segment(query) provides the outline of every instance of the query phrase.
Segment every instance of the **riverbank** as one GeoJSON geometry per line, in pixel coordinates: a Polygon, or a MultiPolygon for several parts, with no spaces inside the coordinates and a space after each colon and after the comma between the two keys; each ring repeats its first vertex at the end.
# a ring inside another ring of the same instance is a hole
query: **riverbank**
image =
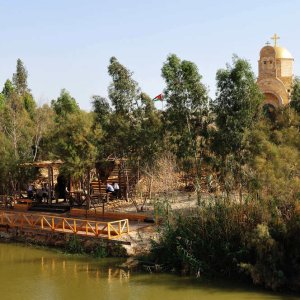
{"type": "Polygon", "coordinates": [[[120,242],[116,241],[97,239],[93,239],[83,236],[77,236],[69,234],[63,234],[48,232],[49,233],[42,232],[38,233],[30,231],[21,231],[16,228],[11,229],[7,228],[5,229],[1,228],[0,233],[0,242],[7,243],[21,243],[26,245],[30,245],[47,248],[57,249],[64,252],[72,254],[84,254],[99,258],[108,257],[128,257],[126,250],[120,242]]]}

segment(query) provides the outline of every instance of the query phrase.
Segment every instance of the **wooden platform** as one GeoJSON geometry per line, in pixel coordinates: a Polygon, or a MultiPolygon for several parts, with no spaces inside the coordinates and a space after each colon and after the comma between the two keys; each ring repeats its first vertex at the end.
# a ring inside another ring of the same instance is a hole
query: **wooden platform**
{"type": "Polygon", "coordinates": [[[71,208],[70,212],[70,216],[75,217],[89,217],[94,218],[111,219],[115,220],[122,219],[127,219],[132,221],[136,221],[143,222],[148,216],[143,214],[125,213],[109,212],[105,212],[103,213],[92,210],[87,211],[83,209],[71,208]]]}

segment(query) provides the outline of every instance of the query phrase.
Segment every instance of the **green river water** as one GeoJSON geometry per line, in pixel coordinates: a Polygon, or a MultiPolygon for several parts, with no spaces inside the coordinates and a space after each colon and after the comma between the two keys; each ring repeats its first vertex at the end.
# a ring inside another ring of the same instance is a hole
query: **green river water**
{"type": "Polygon", "coordinates": [[[280,295],[252,288],[247,286],[235,285],[231,283],[205,283],[198,280],[173,275],[132,273],[122,270],[117,267],[120,262],[114,259],[93,259],[86,257],[73,256],[60,253],[54,251],[37,249],[20,245],[0,243],[0,300],[47,300],[70,299],[74,300],[105,299],[112,299],[121,300],[125,299],[142,300],[170,299],[175,300],[184,300],[203,299],[207,300],[226,299],[234,300],[251,299],[284,299],[291,300],[300,298],[295,295],[280,295]]]}

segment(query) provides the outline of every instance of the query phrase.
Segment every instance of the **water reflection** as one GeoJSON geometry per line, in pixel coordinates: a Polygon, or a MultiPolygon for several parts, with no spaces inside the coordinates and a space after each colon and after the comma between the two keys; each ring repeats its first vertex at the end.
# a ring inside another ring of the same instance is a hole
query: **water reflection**
{"type": "MultiPolygon", "coordinates": [[[[92,263],[85,262],[77,262],[72,259],[71,261],[66,261],[65,259],[53,258],[48,258],[43,256],[40,258],[41,274],[49,274],[50,269],[52,274],[59,273],[64,276],[67,274],[70,279],[70,275],[74,277],[74,279],[78,278],[82,276],[82,274],[86,274],[87,278],[97,279],[102,278],[107,278],[107,282],[110,283],[114,280],[118,280],[121,282],[127,282],[130,278],[130,271],[119,268],[118,266],[114,267],[100,266],[96,261],[92,261],[92,263]]],[[[23,263],[29,263],[36,262],[36,260],[22,260],[23,263]]]]}
{"type": "Polygon", "coordinates": [[[39,250],[17,245],[0,244],[0,283],[2,287],[0,300],[12,299],[17,300],[37,300],[70,299],[75,300],[87,299],[150,300],[162,299],[183,300],[203,299],[207,300],[228,299],[232,300],[251,299],[257,299],[292,300],[299,297],[274,294],[244,286],[225,283],[205,283],[201,281],[171,275],[145,274],[133,273],[118,267],[123,261],[112,259],[91,259],[84,257],[76,257],[50,251],[39,250]]]}

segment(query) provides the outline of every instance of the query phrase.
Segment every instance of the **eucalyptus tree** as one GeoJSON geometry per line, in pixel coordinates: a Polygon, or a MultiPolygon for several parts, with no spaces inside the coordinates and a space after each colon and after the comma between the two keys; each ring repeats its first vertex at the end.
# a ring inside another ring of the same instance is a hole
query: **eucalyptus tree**
{"type": "Polygon", "coordinates": [[[207,89],[201,81],[202,77],[199,73],[197,66],[193,62],[181,59],[174,54],[168,56],[162,68],[162,75],[166,83],[166,87],[164,91],[165,99],[167,103],[166,120],[167,129],[170,134],[171,144],[178,158],[184,161],[188,160],[192,157],[193,165],[197,173],[197,178],[196,187],[198,194],[198,199],[200,202],[200,190],[201,162],[205,140],[205,134],[207,125],[208,107],[209,99],[207,89]]]}
{"type": "Polygon", "coordinates": [[[115,57],[111,57],[109,66],[108,67],[108,72],[112,79],[112,81],[108,89],[109,98],[111,101],[116,113],[120,113],[126,115],[134,110],[134,109],[138,104],[138,99],[140,94],[140,90],[136,81],[132,77],[133,73],[120,63],[115,57]]]}
{"type": "Polygon", "coordinates": [[[135,142],[133,137],[138,130],[139,123],[134,112],[139,106],[138,100],[140,96],[140,90],[136,81],[132,77],[133,73],[124,66],[113,56],[108,67],[108,72],[111,77],[112,81],[108,89],[109,98],[114,109],[110,116],[109,125],[107,129],[106,139],[107,151],[107,155],[112,154],[120,157],[125,156],[130,157],[135,156],[135,142]]]}
{"type": "Polygon", "coordinates": [[[235,186],[237,183],[240,188],[240,195],[241,197],[242,185],[243,165],[245,165],[249,156],[246,150],[247,142],[247,137],[250,131],[256,126],[261,114],[261,107],[263,96],[256,83],[256,78],[248,61],[234,56],[232,66],[228,64],[225,69],[219,69],[216,76],[217,82],[217,87],[216,98],[213,102],[212,108],[215,115],[215,121],[217,129],[214,135],[214,140],[213,147],[214,151],[219,158],[220,169],[222,176],[223,182],[226,174],[230,173],[235,186]]]}

